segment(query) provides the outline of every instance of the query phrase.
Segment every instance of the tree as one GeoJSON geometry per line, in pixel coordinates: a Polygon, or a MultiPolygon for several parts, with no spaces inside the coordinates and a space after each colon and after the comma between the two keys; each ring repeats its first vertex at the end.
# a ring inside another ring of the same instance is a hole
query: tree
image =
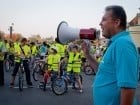
{"type": "Polygon", "coordinates": [[[2,31],[0,31],[0,37],[3,38],[4,38],[5,33],[2,31]]]}
{"type": "Polygon", "coordinates": [[[21,40],[19,39],[23,38],[22,34],[18,33],[13,33],[12,35],[12,39],[11,39],[9,34],[6,34],[5,37],[7,40],[13,40],[11,41],[21,40]]]}

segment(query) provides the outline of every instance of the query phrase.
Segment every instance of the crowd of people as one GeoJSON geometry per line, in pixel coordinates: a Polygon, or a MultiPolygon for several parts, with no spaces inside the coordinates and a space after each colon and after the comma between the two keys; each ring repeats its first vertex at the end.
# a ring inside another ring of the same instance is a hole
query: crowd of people
{"type": "MultiPolygon", "coordinates": [[[[79,92],[83,91],[81,82],[79,80],[79,75],[81,72],[81,67],[83,62],[87,59],[93,69],[97,72],[95,80],[94,78],[93,91],[93,97],[94,105],[137,105],[137,103],[135,95],[138,82],[139,59],[139,55],[136,47],[131,37],[131,33],[126,30],[127,26],[127,17],[124,8],[121,6],[116,5],[112,5],[105,8],[105,12],[101,21],[100,24],[102,30],[102,34],[105,38],[109,39],[107,47],[101,47],[100,45],[95,47],[92,42],[88,44],[84,42],[79,44],[75,42],[72,42],[67,45],[59,44],[57,38],[54,43],[48,44],[50,43],[43,42],[41,46],[37,46],[35,42],[27,43],[28,42],[26,38],[24,38],[19,42],[10,42],[4,41],[0,37],[0,86],[4,86],[4,75],[3,64],[5,57],[6,59],[7,52],[14,54],[15,67],[13,71],[10,85],[13,87],[16,74],[18,70],[20,62],[20,57],[23,56],[28,59],[33,58],[39,54],[43,58],[47,53],[46,62],[50,65],[46,73],[52,71],[57,74],[61,76],[60,62],[66,58],[67,66],[66,70],[68,74],[73,71],[79,87],[79,92]]],[[[23,63],[25,70],[27,85],[32,86],[31,78],[30,76],[29,65],[28,60],[25,59],[23,63]]]]}
{"type": "MultiPolygon", "coordinates": [[[[28,86],[32,88],[33,84],[31,80],[31,73],[29,67],[31,63],[28,62],[34,62],[35,57],[39,56],[41,60],[42,59],[46,58],[46,63],[49,65],[46,71],[46,74],[51,72],[52,70],[54,74],[55,73],[60,75],[60,63],[64,61],[68,62],[67,63],[66,69],[67,73],[70,73],[72,70],[74,73],[76,78],[79,85],[79,91],[82,92],[82,83],[80,83],[79,76],[79,75],[81,72],[81,67],[84,62],[86,62],[86,59],[83,52],[81,48],[81,43],[78,41],[71,42],[66,45],[61,44],[57,39],[57,37],[54,42],[49,43],[46,41],[45,41],[40,44],[37,44],[39,43],[29,41],[27,38],[22,38],[21,40],[17,40],[16,42],[4,40],[1,36],[0,41],[0,82],[0,86],[3,86],[5,82],[4,79],[4,70],[3,68],[4,62],[7,57],[7,55],[12,62],[13,62],[14,66],[14,70],[12,71],[12,75],[10,83],[10,88],[14,87],[16,76],[21,62],[21,58],[24,57],[23,65],[25,70],[26,80],[28,86]]],[[[91,45],[90,52],[97,61],[100,62],[102,56],[106,48],[105,46],[100,46],[99,47],[100,43],[97,47],[92,40],[89,44],[91,45]]]]}

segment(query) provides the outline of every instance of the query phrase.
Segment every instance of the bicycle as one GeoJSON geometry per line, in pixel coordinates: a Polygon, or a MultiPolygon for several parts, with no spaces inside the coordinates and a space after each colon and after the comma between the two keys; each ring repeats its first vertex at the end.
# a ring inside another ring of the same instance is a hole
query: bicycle
{"type": "Polygon", "coordinates": [[[24,57],[20,57],[21,59],[21,61],[20,66],[18,71],[19,77],[18,75],[19,79],[18,77],[19,88],[19,91],[23,91],[23,87],[24,79],[24,71],[23,60],[25,60],[25,58],[24,57]]]}
{"type": "Polygon", "coordinates": [[[33,67],[33,73],[32,74],[34,81],[38,81],[39,80],[39,76],[43,74],[43,69],[48,65],[45,65],[45,60],[43,58],[43,60],[39,58],[35,58],[34,64],[33,67]]]}
{"type": "Polygon", "coordinates": [[[95,71],[94,70],[90,65],[88,61],[86,59],[86,62],[84,62],[83,67],[84,68],[82,68],[84,73],[86,74],[84,75],[96,75],[95,71]]]}
{"type": "MultiPolygon", "coordinates": [[[[43,79],[43,91],[46,91],[46,87],[47,83],[49,86],[50,84],[52,89],[52,84],[55,79],[57,78],[58,74],[56,72],[52,71],[49,72],[45,73],[44,72],[43,79]]],[[[41,85],[40,88],[42,88],[41,85]]]]}
{"type": "MultiPolygon", "coordinates": [[[[67,92],[69,83],[71,86],[72,84],[72,89],[78,89],[78,87],[76,79],[73,72],[69,74],[64,71],[62,76],[60,78],[56,78],[52,83],[51,87],[54,94],[58,95],[62,95],[67,92]]],[[[79,77],[82,84],[82,75],[79,75],[79,77]]]]}
{"type": "Polygon", "coordinates": [[[13,71],[14,67],[14,56],[12,54],[8,54],[6,57],[6,59],[4,61],[4,69],[6,72],[10,72],[13,71]]]}

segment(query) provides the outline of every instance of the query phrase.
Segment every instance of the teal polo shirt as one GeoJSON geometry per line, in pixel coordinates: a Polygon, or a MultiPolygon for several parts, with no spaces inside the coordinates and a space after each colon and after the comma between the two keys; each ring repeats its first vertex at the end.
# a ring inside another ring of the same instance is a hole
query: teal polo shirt
{"type": "MultiPolygon", "coordinates": [[[[138,79],[137,72],[138,74],[138,53],[137,49],[130,36],[129,32],[125,31],[122,31],[112,37],[109,42],[111,42],[110,43],[99,65],[97,74],[94,81],[93,86],[93,99],[94,105],[120,105],[120,93],[121,87],[131,88],[135,88],[137,87],[138,79]]],[[[138,105],[136,104],[135,104],[133,105],[138,105]]]]}

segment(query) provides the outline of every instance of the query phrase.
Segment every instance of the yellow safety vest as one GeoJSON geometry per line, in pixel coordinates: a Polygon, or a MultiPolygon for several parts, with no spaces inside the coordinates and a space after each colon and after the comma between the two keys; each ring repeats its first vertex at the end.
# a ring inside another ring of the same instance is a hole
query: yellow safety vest
{"type": "Polygon", "coordinates": [[[53,54],[52,63],[52,70],[54,71],[58,71],[59,67],[58,69],[59,65],[61,56],[59,54],[55,54],[54,56],[53,54]]]}
{"type": "Polygon", "coordinates": [[[37,55],[37,47],[35,45],[31,47],[31,54],[33,55],[37,55]]]}
{"type": "Polygon", "coordinates": [[[10,47],[9,50],[9,51],[12,55],[13,53],[14,55],[15,49],[14,47],[10,47]]]}
{"type": "Polygon", "coordinates": [[[4,59],[4,55],[2,51],[4,44],[1,40],[0,42],[0,61],[3,61],[4,59]]]}
{"type": "Polygon", "coordinates": [[[75,53],[77,54],[73,57],[73,61],[72,68],[73,72],[75,72],[80,73],[81,69],[81,60],[80,53],[75,53]]]}
{"type": "Polygon", "coordinates": [[[8,53],[10,47],[9,43],[5,43],[6,49],[8,53]]]}
{"type": "Polygon", "coordinates": [[[29,46],[27,45],[25,45],[21,48],[23,49],[25,58],[29,58],[31,55],[31,51],[29,46]]]}
{"type": "Polygon", "coordinates": [[[55,44],[55,45],[57,49],[57,53],[60,54],[61,57],[64,57],[65,55],[65,49],[63,45],[58,43],[55,44]]]}
{"type": "Polygon", "coordinates": [[[49,54],[47,58],[48,69],[49,71],[52,70],[52,64],[53,60],[52,62],[53,58],[53,55],[51,54],[49,54]]]}
{"type": "Polygon", "coordinates": [[[21,50],[19,45],[15,44],[14,43],[14,47],[15,51],[14,49],[15,58],[15,62],[20,62],[20,58],[21,50]]]}
{"type": "Polygon", "coordinates": [[[67,67],[67,72],[70,72],[72,69],[72,65],[74,54],[73,52],[69,52],[69,55],[67,67]]]}

